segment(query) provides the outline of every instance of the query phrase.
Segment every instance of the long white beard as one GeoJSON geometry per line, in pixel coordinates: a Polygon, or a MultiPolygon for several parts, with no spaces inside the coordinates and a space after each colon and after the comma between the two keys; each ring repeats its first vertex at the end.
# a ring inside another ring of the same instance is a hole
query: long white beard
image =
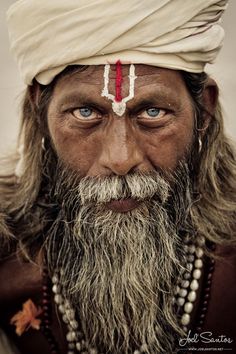
{"type": "MultiPolygon", "coordinates": [[[[172,303],[174,288],[185,263],[184,255],[176,226],[170,217],[166,204],[171,193],[172,201],[182,205],[182,209],[186,211],[189,200],[184,193],[185,186],[182,185],[182,196],[175,197],[171,191],[171,185],[157,173],[145,175],[137,174],[120,177],[98,178],[84,178],[79,181],[64,169],[60,176],[56,190],[63,190],[64,205],[58,220],[55,222],[52,234],[48,239],[48,261],[51,269],[59,268],[64,271],[61,280],[64,296],[70,300],[76,309],[81,322],[82,328],[88,342],[102,351],[108,351],[115,354],[132,352],[131,348],[138,348],[141,344],[146,343],[148,347],[147,353],[173,353],[174,334],[180,330],[172,303]],[[107,209],[104,203],[114,199],[120,199],[128,197],[136,198],[143,201],[138,208],[126,213],[116,213],[107,209]]],[[[178,188],[180,189],[181,178],[178,178],[178,188]]],[[[182,165],[181,170],[185,169],[182,165]]]]}

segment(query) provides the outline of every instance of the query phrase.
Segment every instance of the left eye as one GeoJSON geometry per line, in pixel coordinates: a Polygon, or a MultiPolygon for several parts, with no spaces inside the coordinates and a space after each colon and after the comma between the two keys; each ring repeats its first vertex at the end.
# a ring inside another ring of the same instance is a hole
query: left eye
{"type": "Polygon", "coordinates": [[[99,117],[99,114],[91,108],[89,107],[80,107],[82,108],[77,108],[73,110],[72,111],[73,116],[78,119],[83,120],[88,120],[95,119],[99,117]]]}
{"type": "Polygon", "coordinates": [[[145,118],[162,118],[166,113],[166,111],[162,109],[154,107],[150,107],[152,108],[149,108],[144,111],[140,114],[140,117],[145,118]]]}

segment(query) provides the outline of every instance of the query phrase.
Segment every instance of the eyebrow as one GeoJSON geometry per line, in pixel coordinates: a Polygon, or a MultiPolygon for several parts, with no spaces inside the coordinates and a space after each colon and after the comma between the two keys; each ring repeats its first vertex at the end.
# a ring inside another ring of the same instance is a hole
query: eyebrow
{"type": "MultiPolygon", "coordinates": [[[[63,96],[63,97],[59,99],[59,105],[60,107],[75,103],[81,104],[92,105],[97,105],[101,104],[100,100],[93,98],[89,95],[82,93],[74,93],[70,94],[67,94],[63,96]]],[[[101,96],[101,101],[103,101],[102,98],[101,96]]]]}
{"type": "Polygon", "coordinates": [[[181,103],[177,95],[176,97],[172,91],[172,93],[164,91],[160,91],[162,92],[147,93],[145,97],[141,96],[141,97],[137,99],[131,100],[128,109],[135,112],[139,110],[148,106],[150,107],[152,105],[156,105],[165,106],[162,108],[169,108],[169,109],[173,108],[178,109],[181,105],[181,103]]]}
{"type": "MultiPolygon", "coordinates": [[[[158,91],[152,93],[148,93],[145,97],[141,96],[142,97],[137,98],[137,96],[132,99],[127,105],[127,110],[130,111],[136,112],[145,107],[153,105],[167,105],[171,111],[171,107],[175,107],[177,110],[180,105],[180,100],[177,98],[179,97],[169,90],[162,90],[158,92],[158,91]]],[[[68,93],[59,98],[58,103],[60,109],[70,105],[75,104],[94,107],[100,107],[106,109],[110,108],[111,104],[109,100],[106,99],[101,96],[97,97],[94,97],[90,94],[83,92],[76,92],[68,93]]]]}

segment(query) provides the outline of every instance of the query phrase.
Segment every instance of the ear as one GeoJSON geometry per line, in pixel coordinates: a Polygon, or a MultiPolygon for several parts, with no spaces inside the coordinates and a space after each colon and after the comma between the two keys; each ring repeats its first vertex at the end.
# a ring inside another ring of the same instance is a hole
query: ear
{"type": "Polygon", "coordinates": [[[47,121],[46,116],[43,120],[40,116],[39,112],[41,97],[43,90],[43,86],[39,84],[36,80],[34,80],[32,85],[30,86],[28,86],[30,103],[33,111],[35,114],[35,119],[36,119],[39,126],[39,128],[43,136],[46,137],[48,134],[47,121]]]}
{"type": "Polygon", "coordinates": [[[30,86],[29,87],[31,103],[34,104],[32,105],[38,107],[39,104],[42,91],[40,84],[35,80],[34,80],[32,85],[30,86]]]}
{"type": "Polygon", "coordinates": [[[201,130],[204,131],[207,129],[212,118],[215,114],[217,104],[218,100],[219,91],[218,87],[216,83],[212,78],[208,78],[203,91],[202,98],[202,104],[204,108],[203,119],[203,126],[201,130]]]}

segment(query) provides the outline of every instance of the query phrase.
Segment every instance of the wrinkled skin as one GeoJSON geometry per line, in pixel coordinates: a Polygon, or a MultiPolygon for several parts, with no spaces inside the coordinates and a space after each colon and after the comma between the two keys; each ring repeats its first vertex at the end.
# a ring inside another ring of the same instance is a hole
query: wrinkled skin
{"type": "MultiPolygon", "coordinates": [[[[194,115],[190,97],[179,72],[142,65],[136,65],[135,97],[128,102],[124,115],[120,117],[113,112],[111,101],[101,95],[104,85],[103,80],[104,66],[92,66],[83,72],[77,73],[70,77],[64,77],[57,83],[48,111],[48,120],[49,130],[56,150],[60,158],[74,169],[79,170],[83,176],[95,176],[100,175],[105,176],[113,174],[124,175],[132,171],[140,171],[145,172],[160,168],[173,170],[178,162],[185,154],[192,141],[194,124],[194,115]],[[89,107],[93,108],[91,116],[87,118],[82,117],[78,109],[82,107],[89,107]],[[156,117],[149,117],[146,110],[154,107],[160,109],[156,117]]],[[[124,65],[123,70],[124,81],[122,88],[123,97],[127,97],[129,90],[129,84],[128,75],[129,65],[124,65]]],[[[109,92],[115,95],[115,67],[110,72],[109,92]]]]}

